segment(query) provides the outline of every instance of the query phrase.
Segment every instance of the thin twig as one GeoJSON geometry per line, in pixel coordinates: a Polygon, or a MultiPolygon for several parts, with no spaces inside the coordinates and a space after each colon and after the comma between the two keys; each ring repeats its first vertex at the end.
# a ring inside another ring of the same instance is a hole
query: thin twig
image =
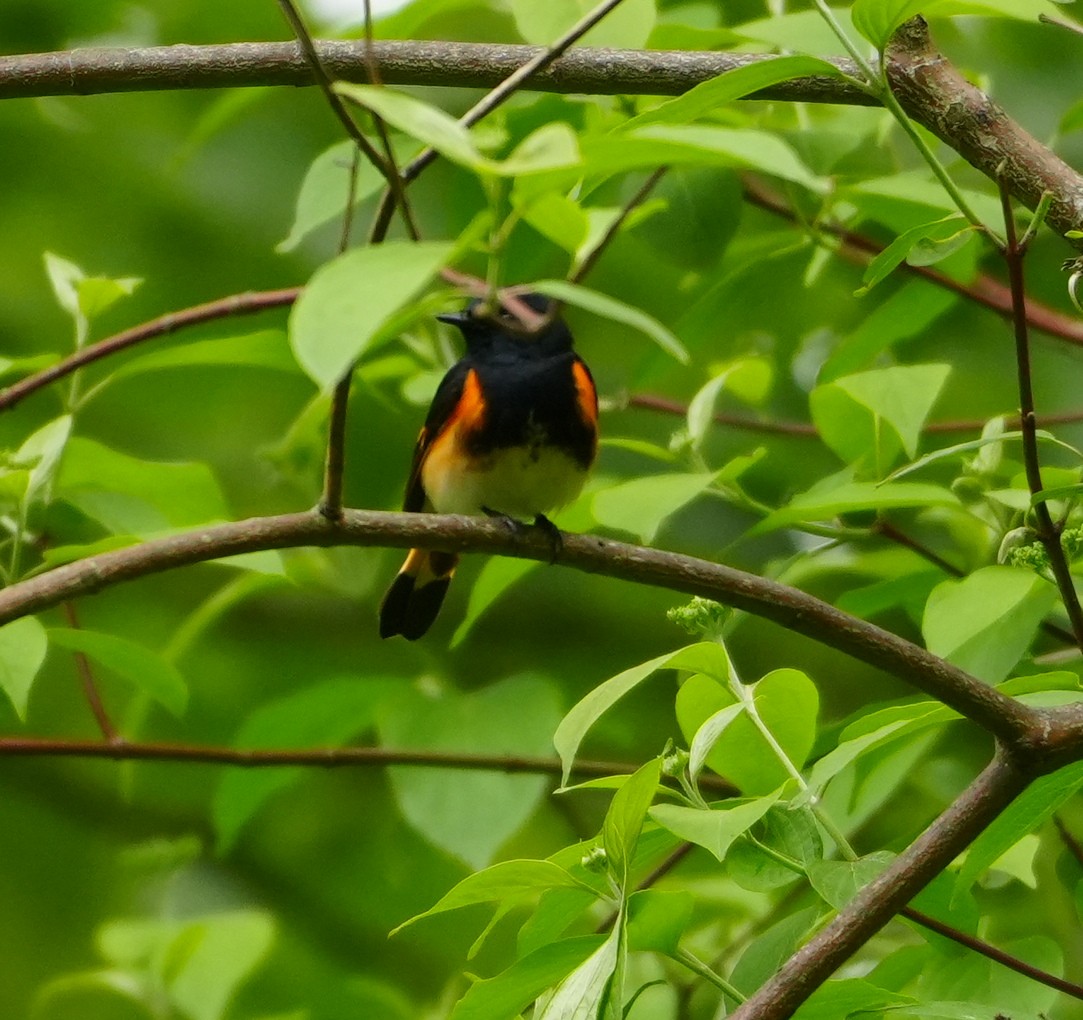
{"type": "MultiPolygon", "coordinates": [[[[604,0],[551,45],[533,53],[458,120],[462,126],[471,127],[511,97],[514,93],[556,61],[586,33],[623,0],[604,0]]],[[[409,184],[440,155],[430,147],[418,155],[403,169],[401,177],[404,183],[409,184]]],[[[388,189],[382,197],[373,225],[373,232],[386,231],[385,221],[389,220],[393,209],[393,196],[388,189]]]]}
{"type": "MultiPolygon", "coordinates": [[[[81,651],[74,651],[73,656],[86,699],[103,737],[108,742],[112,744],[118,741],[118,734],[107,713],[86,655],[81,651]]],[[[69,627],[75,630],[81,629],[74,603],[65,599],[63,607],[69,627]]]]}
{"type": "Polygon", "coordinates": [[[279,5],[293,32],[315,80],[333,112],[357,147],[377,170],[391,183],[394,172],[355,123],[338,95],[334,92],[331,79],[325,70],[318,51],[299,13],[291,0],[278,0],[279,5]]]}
{"type": "Polygon", "coordinates": [[[581,283],[590,273],[606,249],[616,236],[631,213],[643,203],[670,168],[663,165],[651,173],[641,186],[625,204],[606,230],[596,245],[589,253],[570,278],[571,283],[581,283]]]}
{"type": "MultiPolygon", "coordinates": [[[[917,645],[787,585],[695,557],[582,535],[566,534],[556,562],[572,568],[713,599],[776,622],[892,674],[944,702],[979,725],[1044,762],[1083,750],[1083,724],[1076,730],[1070,708],[1045,712],[1027,707],[917,645]]],[[[513,534],[501,523],[473,517],[347,510],[335,527],[313,511],[210,526],[85,558],[34,576],[0,590],[0,624],[55,605],[66,599],[165,570],[259,549],[341,545],[436,548],[452,552],[478,551],[552,562],[552,539],[543,529],[531,528],[513,534]]]]}
{"type": "MultiPolygon", "coordinates": [[[[1043,489],[1037,439],[1037,422],[1035,417],[1028,325],[1025,314],[1024,261],[1027,247],[1018,241],[1011,201],[1011,196],[1006,186],[1001,185],[1000,190],[1006,234],[1006,240],[1001,250],[1007,266],[1015,313],[1013,318],[1020,406],[1020,425],[1025,473],[1031,497],[1043,489]]],[[[1060,539],[1060,532],[1052,519],[1047,503],[1042,499],[1032,506],[1037,522],[1036,533],[1045,550],[1075,637],[1075,642],[1083,651],[1083,611],[1060,539]]]]}
{"type": "Polygon", "coordinates": [[[1033,966],[1020,959],[994,947],[989,943],[963,932],[913,908],[907,907],[899,911],[900,915],[938,934],[972,950],[1001,965],[1048,987],[1053,988],[1077,999],[1083,999],[1083,987],[1033,966]]]}
{"type": "MultiPolygon", "coordinates": [[[[385,747],[338,747],[282,749],[255,749],[162,742],[131,742],[120,739],[108,742],[58,738],[26,737],[0,737],[0,757],[56,757],[101,758],[123,761],[147,760],[257,768],[303,766],[327,768],[365,766],[408,766],[561,776],[563,765],[558,759],[544,756],[509,755],[437,750],[416,750],[385,747]]],[[[590,778],[632,774],[637,766],[629,763],[598,760],[577,760],[572,770],[573,774],[590,778]]],[[[735,796],[737,791],[727,781],[717,776],[707,776],[719,796],[735,796]]]]}
{"type": "Polygon", "coordinates": [[[1069,830],[1059,815],[1054,815],[1053,820],[1056,828],[1064,844],[1079,865],[1083,868],[1083,847],[1080,843],[1069,830]]]}
{"type": "Polygon", "coordinates": [[[235,315],[250,314],[293,304],[302,288],[294,288],[232,295],[176,312],[169,313],[87,346],[47,368],[24,378],[0,392],[0,411],[11,409],[27,396],[86,365],[150,339],[170,334],[180,329],[235,315]]]}
{"type": "MultiPolygon", "coordinates": [[[[931,267],[914,265],[903,262],[900,269],[989,309],[1010,321],[1013,315],[1010,289],[987,274],[979,273],[969,284],[957,281],[931,267]]],[[[1027,320],[1031,327],[1074,344],[1083,345],[1083,321],[1061,313],[1029,297],[1025,304],[1027,320]]],[[[883,251],[883,246],[870,238],[829,221],[816,223],[810,234],[816,240],[828,235],[841,242],[841,247],[832,246],[839,254],[863,265],[883,251]]],[[[803,223],[793,207],[746,174],[743,184],[743,197],[746,202],[793,223],[803,223]]]]}

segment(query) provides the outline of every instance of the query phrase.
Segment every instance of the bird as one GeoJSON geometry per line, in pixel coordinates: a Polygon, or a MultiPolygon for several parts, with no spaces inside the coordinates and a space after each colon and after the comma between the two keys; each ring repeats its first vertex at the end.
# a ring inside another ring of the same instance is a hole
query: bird
{"type": "MultiPolygon", "coordinates": [[[[437,315],[436,320],[459,328],[465,341],[465,355],[450,368],[438,386],[416,443],[402,507],[405,511],[496,516],[517,524],[528,519],[549,530],[559,548],[559,532],[544,514],[576,499],[597,456],[598,397],[591,371],[575,351],[573,337],[562,318],[550,316],[550,299],[537,293],[517,294],[518,299],[544,318],[535,332],[526,332],[517,317],[503,307],[490,314],[480,300],[472,300],[461,313],[437,315]]],[[[380,604],[379,633],[382,638],[400,635],[411,641],[424,635],[437,617],[460,557],[453,552],[412,548],[380,604]]]]}

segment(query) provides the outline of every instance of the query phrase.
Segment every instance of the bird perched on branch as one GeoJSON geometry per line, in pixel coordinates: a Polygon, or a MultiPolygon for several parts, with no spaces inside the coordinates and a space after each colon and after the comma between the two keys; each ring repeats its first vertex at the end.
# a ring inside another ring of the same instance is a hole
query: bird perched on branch
{"type": "MultiPolygon", "coordinates": [[[[554,528],[544,514],[575,499],[597,454],[597,394],[589,368],[574,351],[571,333],[559,317],[548,320],[549,300],[538,294],[519,295],[518,300],[543,317],[535,332],[528,332],[516,316],[504,308],[487,315],[480,301],[473,301],[463,313],[437,316],[438,320],[459,327],[466,341],[466,354],[446,373],[437,390],[417,441],[403,505],[406,511],[500,516],[554,528]]],[[[424,635],[438,614],[459,558],[455,553],[412,549],[384,598],[380,611],[380,637],[400,634],[412,641],[424,635]]]]}

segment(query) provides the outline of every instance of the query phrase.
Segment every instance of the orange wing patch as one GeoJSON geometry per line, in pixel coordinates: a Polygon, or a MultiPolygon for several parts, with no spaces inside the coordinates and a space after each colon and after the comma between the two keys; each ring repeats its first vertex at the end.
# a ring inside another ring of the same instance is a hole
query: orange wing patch
{"type": "Polygon", "coordinates": [[[573,363],[572,370],[576,387],[578,408],[584,422],[593,427],[597,425],[598,411],[598,402],[596,389],[589,371],[583,361],[577,360],[573,363]]]}

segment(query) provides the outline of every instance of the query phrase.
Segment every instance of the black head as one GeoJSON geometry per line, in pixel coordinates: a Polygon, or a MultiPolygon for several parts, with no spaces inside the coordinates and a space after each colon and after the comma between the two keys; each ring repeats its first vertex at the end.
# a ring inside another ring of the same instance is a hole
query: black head
{"type": "MultiPolygon", "coordinates": [[[[565,323],[558,317],[538,332],[528,332],[514,314],[502,308],[488,317],[476,314],[483,306],[481,299],[473,299],[462,312],[436,316],[437,320],[456,326],[462,331],[469,352],[475,355],[496,349],[513,350],[525,356],[546,357],[571,351],[573,347],[573,339],[565,323]]],[[[550,299],[538,293],[517,294],[517,298],[538,314],[544,315],[550,310],[550,299]]]]}

